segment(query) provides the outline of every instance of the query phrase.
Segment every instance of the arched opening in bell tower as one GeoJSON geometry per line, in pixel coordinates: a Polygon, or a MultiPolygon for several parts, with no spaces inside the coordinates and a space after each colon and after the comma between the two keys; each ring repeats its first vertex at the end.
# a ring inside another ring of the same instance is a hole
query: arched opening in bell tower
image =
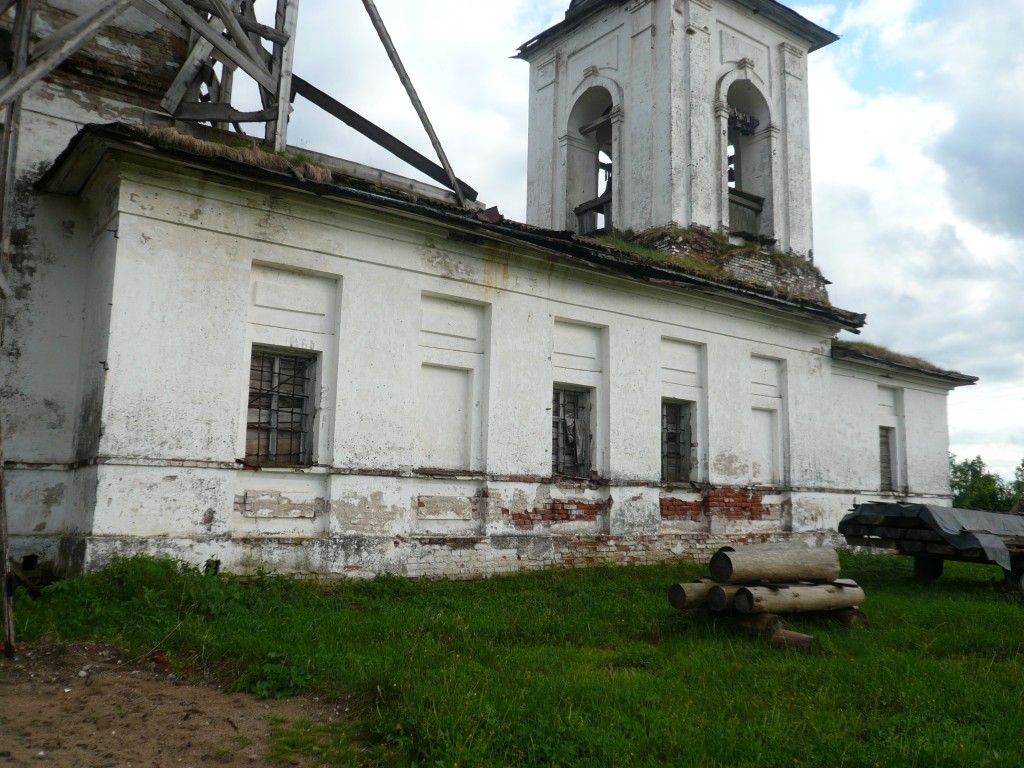
{"type": "Polygon", "coordinates": [[[566,149],[566,217],[568,225],[581,235],[612,229],[612,185],[614,157],[613,148],[613,100],[608,90],[599,86],[588,88],[577,100],[569,115],[566,149]]]}
{"type": "Polygon", "coordinates": [[[740,79],[731,84],[727,93],[727,149],[725,155],[729,205],[728,226],[730,233],[753,239],[773,239],[772,210],[772,157],[770,115],[766,101],[756,86],[748,80],[740,79]]]}

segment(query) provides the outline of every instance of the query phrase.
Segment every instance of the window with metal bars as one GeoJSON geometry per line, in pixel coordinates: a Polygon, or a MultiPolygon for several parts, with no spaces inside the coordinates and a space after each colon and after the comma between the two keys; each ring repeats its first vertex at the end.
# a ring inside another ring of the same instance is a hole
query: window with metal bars
{"type": "Polygon", "coordinates": [[[552,476],[589,477],[591,471],[590,454],[591,441],[590,420],[590,391],[555,385],[553,391],[552,424],[552,476]]]}
{"type": "Polygon", "coordinates": [[[880,473],[880,491],[885,492],[893,492],[895,488],[892,458],[892,453],[894,430],[892,427],[879,426],[880,457],[879,465],[880,473]]]}
{"type": "Polygon", "coordinates": [[[662,467],[661,476],[662,482],[684,482],[692,479],[692,432],[691,425],[692,403],[663,399],[661,418],[661,451],[662,467]]]}
{"type": "Polygon", "coordinates": [[[267,467],[308,466],[312,464],[312,427],[314,411],[313,401],[316,355],[253,348],[250,371],[245,462],[249,465],[267,467]]]}

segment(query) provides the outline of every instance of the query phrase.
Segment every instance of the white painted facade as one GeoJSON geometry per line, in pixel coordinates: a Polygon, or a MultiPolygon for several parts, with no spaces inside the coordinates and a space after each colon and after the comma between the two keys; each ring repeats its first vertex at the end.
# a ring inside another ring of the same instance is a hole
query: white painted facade
{"type": "MultiPolygon", "coordinates": [[[[437,206],[444,193],[410,184],[422,201],[314,185],[244,165],[166,149],[146,135],[90,130],[55,164],[57,153],[89,122],[143,123],[143,111],[107,93],[85,97],[57,81],[37,86],[27,99],[19,167],[17,250],[3,357],[6,476],[13,555],[55,560],[70,572],[102,566],[113,554],[167,553],[199,564],[212,557],[231,570],[271,569],[345,574],[476,575],[540,567],[702,556],[735,538],[832,538],[837,522],[854,501],[883,498],[948,503],[946,394],[958,382],[948,376],[869,360],[833,359],[830,341],[846,321],[730,287],[647,281],[613,266],[598,270],[520,232],[437,206]],[[310,461],[283,468],[245,467],[253,349],[311,355],[315,410],[308,425],[310,461]],[[562,479],[553,473],[552,394],[560,388],[587,396],[588,476],[562,479]],[[686,405],[692,444],[687,480],[663,482],[662,401],[686,405]],[[897,487],[883,494],[879,477],[879,432],[892,427],[897,487]]],[[[617,13],[643,11],[658,25],[662,3],[613,4],[617,13]]]]}

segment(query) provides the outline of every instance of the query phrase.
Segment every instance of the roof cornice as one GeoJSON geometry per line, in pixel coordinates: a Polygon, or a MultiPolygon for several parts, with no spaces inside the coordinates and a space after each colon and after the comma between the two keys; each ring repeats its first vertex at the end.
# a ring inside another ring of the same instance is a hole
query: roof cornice
{"type": "MultiPolygon", "coordinates": [[[[775,0],[730,0],[755,15],[759,15],[807,42],[809,53],[822,48],[838,40],[839,36],[816,24],[785,5],[775,0]]],[[[580,0],[572,3],[563,20],[548,28],[520,46],[516,54],[517,58],[528,59],[548,42],[565,34],[581,25],[588,19],[610,6],[628,4],[629,0],[580,0]]]]}

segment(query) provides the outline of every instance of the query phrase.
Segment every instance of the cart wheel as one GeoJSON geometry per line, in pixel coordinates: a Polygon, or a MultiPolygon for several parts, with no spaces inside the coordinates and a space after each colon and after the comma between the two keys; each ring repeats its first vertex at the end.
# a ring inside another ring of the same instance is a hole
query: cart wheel
{"type": "Polygon", "coordinates": [[[928,583],[937,579],[942,575],[943,571],[944,562],[942,557],[933,555],[916,555],[914,558],[914,580],[919,583],[928,583]]]}
{"type": "Polygon", "coordinates": [[[1024,595],[1024,570],[1014,570],[1010,571],[1005,571],[1005,582],[1008,587],[1016,591],[1020,594],[1024,595]]]}

